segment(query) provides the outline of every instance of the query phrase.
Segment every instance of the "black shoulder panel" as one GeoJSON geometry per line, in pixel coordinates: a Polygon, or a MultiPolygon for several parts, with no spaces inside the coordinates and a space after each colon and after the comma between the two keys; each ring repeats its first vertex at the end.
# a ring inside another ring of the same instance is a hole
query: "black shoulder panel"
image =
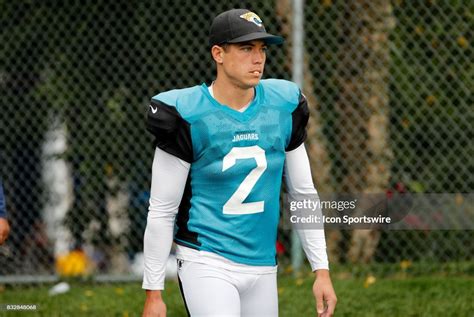
{"type": "Polygon", "coordinates": [[[155,145],[166,152],[171,154],[189,163],[193,162],[193,150],[190,129],[190,124],[184,120],[174,106],[170,106],[160,101],[152,100],[148,110],[146,126],[148,131],[154,135],[155,139],[155,145]]]}
{"type": "Polygon", "coordinates": [[[307,136],[306,128],[309,118],[309,111],[306,99],[302,93],[300,93],[299,101],[298,105],[292,113],[292,129],[291,138],[289,143],[285,151],[290,151],[297,148],[306,140],[307,136]]]}

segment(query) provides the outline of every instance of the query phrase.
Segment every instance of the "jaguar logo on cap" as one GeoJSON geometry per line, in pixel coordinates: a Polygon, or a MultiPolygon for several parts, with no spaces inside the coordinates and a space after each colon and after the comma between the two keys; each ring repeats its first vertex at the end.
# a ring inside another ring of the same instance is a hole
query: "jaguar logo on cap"
{"type": "Polygon", "coordinates": [[[221,45],[225,43],[238,43],[247,42],[255,40],[263,40],[267,45],[274,44],[282,44],[284,40],[282,37],[267,33],[263,24],[262,19],[255,13],[246,9],[232,9],[221,13],[215,17],[211,25],[209,33],[209,47],[216,45],[221,45]]]}
{"type": "Polygon", "coordinates": [[[263,25],[263,22],[258,15],[252,12],[247,12],[247,13],[240,15],[240,18],[244,19],[255,24],[260,27],[264,26],[263,25]]]}

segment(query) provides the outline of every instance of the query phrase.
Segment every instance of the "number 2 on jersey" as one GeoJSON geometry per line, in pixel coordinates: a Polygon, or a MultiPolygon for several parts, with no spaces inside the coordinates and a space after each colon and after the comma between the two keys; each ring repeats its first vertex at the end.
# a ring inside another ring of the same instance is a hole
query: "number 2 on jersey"
{"type": "Polygon", "coordinates": [[[244,203],[244,202],[259,179],[265,171],[267,167],[267,162],[264,149],[256,145],[255,146],[243,147],[234,147],[223,159],[223,165],[222,170],[223,172],[235,165],[237,159],[255,159],[257,166],[249,172],[249,173],[223,207],[223,213],[226,214],[237,215],[259,213],[264,211],[264,201],[250,202],[244,203]]]}

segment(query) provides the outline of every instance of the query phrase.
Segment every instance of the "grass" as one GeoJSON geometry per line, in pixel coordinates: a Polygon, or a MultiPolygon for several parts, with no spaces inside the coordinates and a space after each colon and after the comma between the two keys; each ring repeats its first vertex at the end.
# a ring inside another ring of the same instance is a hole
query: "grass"
{"type": "MultiPolygon", "coordinates": [[[[413,276],[396,275],[392,277],[376,278],[372,276],[368,278],[352,278],[350,274],[340,271],[333,274],[333,281],[339,300],[335,316],[474,316],[474,305],[472,298],[474,287],[474,276],[447,276],[433,275],[413,277],[413,276]]],[[[70,292],[52,297],[48,296],[49,286],[35,287],[17,287],[0,290],[0,304],[37,304],[40,308],[34,312],[26,312],[0,311],[0,316],[121,316],[140,316],[144,300],[144,292],[138,283],[118,284],[88,284],[73,282],[70,292]]],[[[279,298],[280,316],[315,316],[314,300],[311,291],[313,280],[313,273],[307,273],[296,279],[287,272],[279,275],[279,298]]],[[[165,299],[168,309],[168,317],[186,316],[177,283],[170,281],[166,285],[165,299]]]]}

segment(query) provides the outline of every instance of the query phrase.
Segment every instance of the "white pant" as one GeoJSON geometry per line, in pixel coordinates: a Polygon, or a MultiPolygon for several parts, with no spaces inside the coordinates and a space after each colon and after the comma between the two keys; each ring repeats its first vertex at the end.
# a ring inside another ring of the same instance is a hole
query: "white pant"
{"type": "Polygon", "coordinates": [[[264,274],[253,274],[236,272],[200,263],[181,260],[178,260],[178,274],[179,282],[184,301],[189,314],[193,317],[278,317],[278,304],[277,281],[276,273],[264,274]]]}

